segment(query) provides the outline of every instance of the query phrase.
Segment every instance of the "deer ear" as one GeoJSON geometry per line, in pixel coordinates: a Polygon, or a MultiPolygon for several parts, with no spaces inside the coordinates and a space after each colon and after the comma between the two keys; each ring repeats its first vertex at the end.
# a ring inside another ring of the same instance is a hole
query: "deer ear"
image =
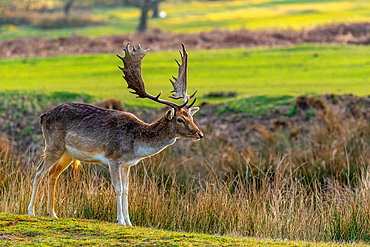
{"type": "Polygon", "coordinates": [[[175,110],[173,107],[172,109],[167,111],[165,116],[167,116],[165,117],[169,120],[172,120],[174,118],[175,114],[175,110]]]}
{"type": "Polygon", "coordinates": [[[192,116],[201,108],[197,107],[192,107],[194,108],[190,108],[189,111],[190,115],[192,116]]]}

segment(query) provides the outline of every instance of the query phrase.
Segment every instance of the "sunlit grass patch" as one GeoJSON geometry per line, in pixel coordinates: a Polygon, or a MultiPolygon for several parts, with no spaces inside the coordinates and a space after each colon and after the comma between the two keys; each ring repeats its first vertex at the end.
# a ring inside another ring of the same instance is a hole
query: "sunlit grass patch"
{"type": "Polygon", "coordinates": [[[233,100],[228,102],[224,105],[220,105],[217,110],[219,114],[227,112],[238,113],[246,113],[249,115],[265,115],[271,111],[278,110],[281,106],[285,105],[289,105],[293,106],[295,101],[295,97],[291,96],[252,96],[252,97],[237,99],[239,100],[233,100]]]}
{"type": "Polygon", "coordinates": [[[182,32],[196,32],[218,28],[225,29],[238,29],[242,28],[255,29],[266,29],[270,28],[279,29],[284,29],[288,28],[299,29],[309,26],[314,26],[336,22],[354,22],[369,21],[370,17],[368,14],[370,7],[370,3],[363,1],[293,1],[270,1],[239,1],[217,2],[193,2],[186,6],[172,5],[163,5],[162,9],[168,13],[168,18],[163,20],[159,19],[150,21],[150,26],[163,29],[167,31],[182,32]]]}
{"type": "MultiPolygon", "coordinates": [[[[368,75],[370,68],[370,50],[365,46],[335,45],[301,45],[292,47],[267,49],[263,48],[208,50],[189,51],[189,83],[188,92],[191,93],[198,89],[199,102],[224,102],[229,99],[205,99],[200,96],[215,91],[236,91],[239,98],[257,95],[290,95],[336,93],[340,94],[347,93],[362,95],[370,94],[370,79],[368,75]]],[[[46,92],[62,91],[84,93],[90,94],[100,98],[116,98],[131,106],[154,106],[158,105],[148,100],[135,98],[127,89],[127,84],[122,77],[122,73],[116,66],[122,63],[114,54],[40,58],[10,59],[0,60],[0,89],[5,90],[40,90],[46,92]]],[[[178,57],[178,52],[149,52],[143,61],[142,71],[147,91],[153,94],[159,93],[162,89],[164,98],[169,97],[172,86],[168,79],[173,75],[177,76],[177,66],[173,59],[178,57]]]]}
{"type": "MultiPolygon", "coordinates": [[[[150,29],[157,28],[161,29],[165,31],[190,33],[216,29],[229,29],[233,30],[245,28],[254,30],[261,29],[285,29],[289,28],[296,29],[334,23],[343,23],[363,22],[370,21],[370,2],[365,0],[343,0],[339,1],[327,0],[319,1],[315,0],[297,1],[264,0],[256,1],[244,0],[246,1],[209,1],[199,2],[195,1],[191,2],[165,2],[160,5],[160,9],[168,14],[165,19],[158,18],[149,20],[148,24],[150,29]]],[[[10,39],[24,36],[31,37],[40,36],[52,38],[74,34],[97,37],[101,36],[134,32],[138,26],[140,13],[139,9],[131,7],[120,7],[122,8],[102,9],[96,9],[92,11],[91,18],[97,21],[104,22],[104,26],[80,28],[68,28],[61,30],[43,30],[26,26],[21,26],[16,29],[4,29],[0,34],[0,39],[10,39]]]]}
{"type": "Polygon", "coordinates": [[[296,242],[277,240],[270,240],[247,238],[234,238],[221,236],[191,233],[165,231],[157,229],[137,227],[122,227],[112,223],[102,222],[94,220],[66,219],[53,220],[49,218],[39,217],[36,218],[23,215],[6,214],[0,213],[0,244],[23,246],[58,246],[63,245],[82,246],[93,245],[116,246],[186,246],[288,246],[337,246],[339,245],[328,243],[296,242]]]}

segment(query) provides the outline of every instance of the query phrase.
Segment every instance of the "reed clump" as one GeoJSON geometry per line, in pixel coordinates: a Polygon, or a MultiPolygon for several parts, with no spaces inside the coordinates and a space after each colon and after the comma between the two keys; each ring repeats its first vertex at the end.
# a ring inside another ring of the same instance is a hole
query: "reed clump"
{"type": "MultiPolygon", "coordinates": [[[[254,172],[247,164],[247,172],[234,175],[224,170],[223,174],[212,170],[211,166],[205,167],[212,171],[205,177],[192,177],[189,184],[183,185],[178,182],[175,173],[165,178],[158,172],[159,165],[152,164],[146,174],[139,174],[139,169],[133,169],[129,197],[130,202],[129,207],[131,218],[135,225],[181,231],[221,234],[236,236],[248,236],[273,238],[329,241],[368,242],[370,238],[370,174],[363,169],[352,181],[353,186],[347,185],[339,180],[326,179],[323,183],[315,179],[308,183],[298,176],[285,155],[267,172],[254,172]]],[[[57,185],[56,210],[59,217],[68,217],[96,219],[114,222],[116,217],[116,204],[114,188],[101,172],[89,166],[84,166],[75,178],[69,170],[61,175],[57,185]]],[[[26,215],[31,192],[33,172],[31,163],[26,166],[15,160],[1,161],[0,173],[0,211],[26,215]]],[[[46,215],[47,188],[45,180],[41,185],[36,207],[36,215],[46,215]]]]}

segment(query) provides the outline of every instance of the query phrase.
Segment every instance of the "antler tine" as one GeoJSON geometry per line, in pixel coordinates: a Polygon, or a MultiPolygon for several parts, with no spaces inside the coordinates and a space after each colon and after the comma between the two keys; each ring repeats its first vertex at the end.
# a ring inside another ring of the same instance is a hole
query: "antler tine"
{"type": "Polygon", "coordinates": [[[124,67],[118,66],[122,71],[124,75],[123,77],[126,81],[128,85],[128,88],[133,89],[130,93],[136,94],[140,98],[148,98],[159,103],[165,104],[169,106],[178,110],[185,106],[183,105],[179,105],[170,101],[164,100],[159,98],[162,92],[162,91],[156,96],[147,93],[145,89],[145,85],[141,73],[141,64],[142,60],[148,51],[149,50],[143,50],[139,44],[137,49],[134,47],[132,52],[129,51],[129,46],[130,42],[129,41],[125,48],[123,49],[125,53],[125,58],[117,54],[118,57],[123,61],[124,67]]]}
{"type": "Polygon", "coordinates": [[[154,98],[159,99],[159,98],[162,93],[162,89],[157,96],[154,98]]]}
{"type": "Polygon", "coordinates": [[[186,105],[185,108],[187,109],[191,108],[194,104],[196,102],[197,98],[194,98],[193,102],[189,105],[186,105]]]}
{"type": "Polygon", "coordinates": [[[189,100],[190,99],[193,97],[194,97],[198,90],[196,90],[193,94],[189,96],[189,100]]]}
{"type": "Polygon", "coordinates": [[[123,47],[124,53],[125,51],[125,56],[129,56],[130,55],[129,50],[129,46],[130,42],[129,41],[124,49],[123,47]]]}
{"type": "Polygon", "coordinates": [[[169,98],[178,99],[183,98],[183,103],[184,107],[187,104],[188,100],[192,98],[196,94],[197,90],[191,95],[189,96],[187,93],[187,62],[188,54],[186,50],[185,46],[182,42],[182,51],[183,52],[179,51],[181,58],[182,63],[180,65],[180,63],[176,58],[175,60],[179,67],[178,76],[179,77],[172,76],[174,80],[173,82],[170,78],[170,80],[174,88],[175,89],[171,92],[176,92],[169,98]]]}
{"type": "Polygon", "coordinates": [[[181,57],[181,64],[176,58],[175,60],[179,67],[178,73],[178,77],[172,76],[174,80],[173,82],[170,78],[170,80],[174,88],[174,90],[170,92],[176,92],[169,97],[175,99],[177,99],[184,98],[183,102],[185,102],[187,97],[187,59],[188,55],[185,48],[184,44],[182,44],[183,52],[183,54],[181,51],[179,52],[181,57]]]}

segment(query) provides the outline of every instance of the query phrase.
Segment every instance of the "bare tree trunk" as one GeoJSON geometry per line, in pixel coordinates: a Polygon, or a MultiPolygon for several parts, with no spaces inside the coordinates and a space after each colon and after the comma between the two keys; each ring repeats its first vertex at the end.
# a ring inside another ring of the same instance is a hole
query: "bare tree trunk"
{"type": "Polygon", "coordinates": [[[158,16],[158,11],[159,3],[165,1],[163,0],[123,0],[123,4],[129,6],[134,6],[140,8],[141,11],[140,22],[137,28],[137,31],[141,32],[145,32],[147,28],[148,11],[149,12],[152,8],[153,10],[153,18],[159,17],[158,16]]]}
{"type": "Polygon", "coordinates": [[[70,13],[71,8],[75,0],[67,0],[65,3],[65,4],[63,8],[64,13],[66,17],[68,17],[70,13]]]}
{"type": "Polygon", "coordinates": [[[158,18],[159,16],[159,5],[160,1],[156,1],[154,4],[154,6],[152,18],[158,18]]]}
{"type": "Polygon", "coordinates": [[[150,9],[150,8],[149,4],[143,4],[143,6],[141,8],[141,12],[140,23],[137,29],[140,32],[145,32],[147,28],[147,19],[148,13],[150,9]]]}

